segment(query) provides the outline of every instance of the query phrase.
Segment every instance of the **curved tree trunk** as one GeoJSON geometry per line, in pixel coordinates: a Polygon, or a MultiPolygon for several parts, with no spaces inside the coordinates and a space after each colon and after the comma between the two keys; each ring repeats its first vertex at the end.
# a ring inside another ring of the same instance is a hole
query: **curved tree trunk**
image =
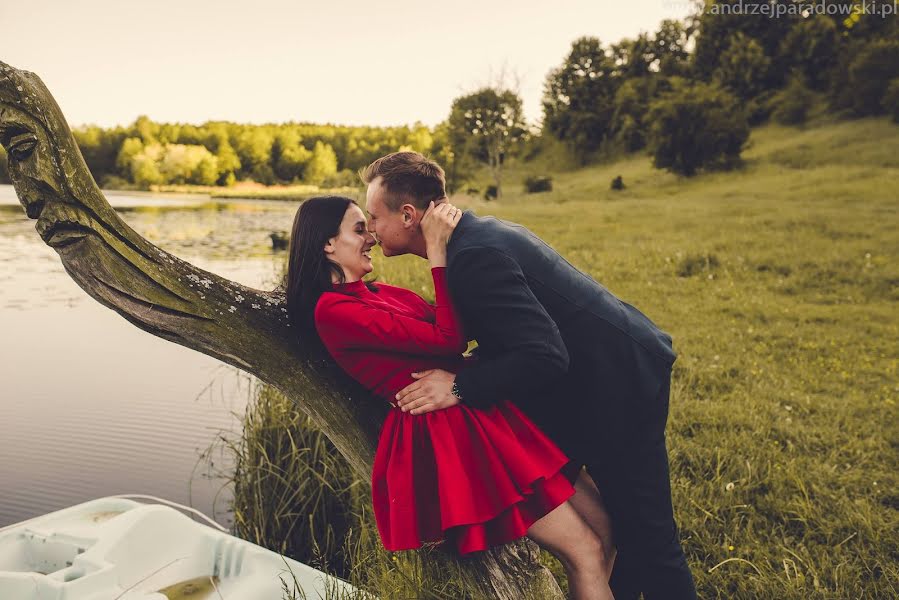
{"type": "MultiPolygon", "coordinates": [[[[37,219],[36,228],[42,239],[58,253],[68,274],[92,297],[146,332],[211,356],[242,369],[280,390],[318,425],[361,477],[369,478],[379,429],[388,408],[383,401],[377,401],[342,372],[317,344],[304,343],[290,328],[283,290],[263,291],[252,289],[203,270],[164,251],[137,234],[114,212],[91,176],[59,107],[38,76],[0,63],[0,143],[7,150],[9,175],[29,219],[37,219]]],[[[479,576],[488,597],[518,598],[535,583],[541,587],[540,597],[562,596],[550,573],[537,562],[533,543],[523,541],[484,553],[469,566],[479,576]]]]}

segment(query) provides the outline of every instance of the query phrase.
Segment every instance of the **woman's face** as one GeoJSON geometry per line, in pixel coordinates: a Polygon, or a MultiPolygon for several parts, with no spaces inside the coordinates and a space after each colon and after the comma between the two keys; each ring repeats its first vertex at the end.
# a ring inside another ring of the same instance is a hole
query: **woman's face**
{"type": "Polygon", "coordinates": [[[356,204],[350,204],[343,217],[337,236],[330,238],[324,249],[328,259],[342,267],[347,283],[359,280],[373,269],[370,251],[377,241],[367,230],[365,217],[361,209],[356,204]]]}

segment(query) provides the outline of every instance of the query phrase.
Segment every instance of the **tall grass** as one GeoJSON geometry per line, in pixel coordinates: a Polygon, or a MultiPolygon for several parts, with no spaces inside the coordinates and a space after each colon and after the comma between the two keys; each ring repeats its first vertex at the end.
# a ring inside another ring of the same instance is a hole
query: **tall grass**
{"type": "MultiPolygon", "coordinates": [[[[899,420],[896,413],[899,324],[899,128],[884,118],[857,121],[809,123],[803,130],[771,125],[753,132],[741,171],[709,174],[686,180],[652,169],[646,156],[632,156],[610,165],[554,173],[554,191],[537,195],[517,194],[512,183],[500,204],[458,197],[459,204],[525,224],[619,296],[636,305],[673,336],[677,350],[668,430],[674,504],[683,541],[702,599],[899,598],[899,420]],[[621,174],[628,188],[611,192],[610,179],[621,174]]],[[[247,421],[246,442],[238,448],[235,507],[239,534],[341,575],[384,597],[462,597],[468,592],[447,573],[433,580],[427,556],[383,553],[372,526],[367,485],[352,479],[331,446],[276,394],[264,389],[247,421]]],[[[378,277],[431,296],[427,268],[416,258],[375,259],[378,277]]],[[[534,166],[512,165],[508,181],[522,180],[534,166]]]]}
{"type": "MultiPolygon", "coordinates": [[[[349,465],[325,436],[282,395],[268,385],[258,384],[255,399],[247,411],[242,432],[238,436],[222,437],[222,443],[234,458],[235,468],[232,476],[235,535],[310,565],[348,581],[360,589],[359,599],[367,592],[382,598],[487,598],[487,593],[480,586],[481,579],[465,568],[472,560],[459,558],[434,545],[415,552],[389,553],[382,548],[372,514],[369,483],[355,476],[349,465]]],[[[346,598],[335,589],[333,598],[346,598]]]]}

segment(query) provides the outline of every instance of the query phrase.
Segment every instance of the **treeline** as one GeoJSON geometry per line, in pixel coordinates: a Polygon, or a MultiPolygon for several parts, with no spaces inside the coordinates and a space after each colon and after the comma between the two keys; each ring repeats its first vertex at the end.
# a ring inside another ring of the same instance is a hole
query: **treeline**
{"type": "MultiPolygon", "coordinates": [[[[607,45],[595,37],[577,38],[561,64],[546,76],[541,125],[526,124],[519,95],[502,80],[452,100],[447,120],[435,127],[352,127],[295,123],[256,126],[214,121],[200,125],[157,123],[141,116],[130,126],[107,129],[91,126],[75,129],[75,137],[95,178],[105,187],[148,187],[155,184],[229,185],[246,179],[265,184],[301,182],[326,186],[357,185],[356,171],[383,154],[407,148],[430,155],[446,167],[450,186],[458,189],[478,166],[485,166],[494,178],[487,194],[500,196],[503,166],[511,156],[527,160],[538,158],[550,137],[564,143],[575,162],[586,164],[620,152],[649,151],[656,166],[689,176],[702,169],[734,167],[752,127],[772,118],[786,124],[801,124],[816,103],[842,114],[859,116],[889,113],[899,122],[899,21],[892,0],[876,0],[858,4],[800,4],[785,0],[729,0],[697,5],[699,12],[682,21],[664,20],[656,31],[607,45]]],[[[0,178],[5,177],[5,156],[0,150],[0,178]]]]}
{"type": "Polygon", "coordinates": [[[588,162],[605,149],[632,151],[648,147],[657,165],[689,176],[701,168],[736,165],[749,128],[772,118],[784,124],[802,123],[816,102],[843,114],[860,116],[890,113],[899,121],[899,21],[892,1],[880,0],[863,4],[799,3],[781,0],[755,2],[732,0],[703,5],[700,12],[682,22],[667,19],[654,34],[647,33],[606,46],[592,36],[576,40],[563,64],[548,74],[544,96],[544,131],[564,141],[583,162],[588,162]]]}
{"type": "Polygon", "coordinates": [[[251,180],[265,184],[298,182],[332,186],[358,183],[355,171],[382,155],[402,147],[428,153],[443,152],[433,130],[422,125],[398,127],[349,127],[295,123],[260,125],[245,125],[226,122],[209,122],[201,125],[157,123],[142,115],[131,126],[106,129],[94,126],[76,128],[73,133],[92,174],[103,187],[145,187],[158,184],[230,185],[239,180],[251,180]]]}

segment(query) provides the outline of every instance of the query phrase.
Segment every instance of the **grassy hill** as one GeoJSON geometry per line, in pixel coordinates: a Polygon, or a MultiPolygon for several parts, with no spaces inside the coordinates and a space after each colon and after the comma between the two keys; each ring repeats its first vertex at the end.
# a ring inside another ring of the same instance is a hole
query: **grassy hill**
{"type": "MultiPolygon", "coordinates": [[[[519,183],[535,167],[523,164],[509,169],[506,197],[499,203],[457,196],[457,204],[525,224],[621,298],[639,307],[674,338],[677,352],[668,432],[674,499],[683,541],[703,598],[899,598],[899,422],[897,418],[899,309],[899,127],[882,118],[853,121],[820,120],[804,129],[769,126],[752,131],[743,169],[683,179],[654,169],[646,156],[633,156],[612,164],[554,174],[554,192],[525,195],[519,183]],[[608,187],[614,176],[622,175],[627,189],[616,193],[608,187]]],[[[425,264],[414,258],[377,259],[375,273],[385,280],[431,294],[425,264]]]]}

